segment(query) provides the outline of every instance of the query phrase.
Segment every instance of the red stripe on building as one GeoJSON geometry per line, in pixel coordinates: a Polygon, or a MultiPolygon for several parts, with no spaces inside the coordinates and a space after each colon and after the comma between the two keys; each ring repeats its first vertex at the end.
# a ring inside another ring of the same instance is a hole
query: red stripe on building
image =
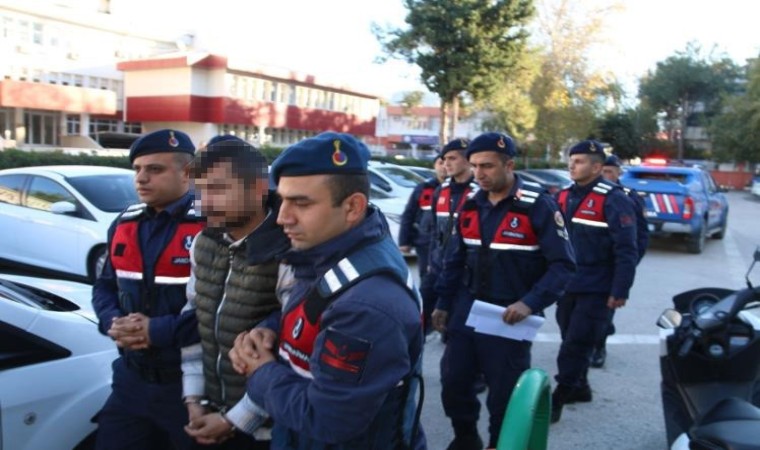
{"type": "Polygon", "coordinates": [[[117,69],[123,71],[131,71],[152,70],[173,68],[192,67],[196,67],[210,69],[223,68],[227,68],[227,58],[221,56],[208,54],[207,56],[201,58],[196,61],[191,61],[189,55],[184,55],[172,57],[147,59],[140,60],[124,61],[117,64],[117,69]]]}

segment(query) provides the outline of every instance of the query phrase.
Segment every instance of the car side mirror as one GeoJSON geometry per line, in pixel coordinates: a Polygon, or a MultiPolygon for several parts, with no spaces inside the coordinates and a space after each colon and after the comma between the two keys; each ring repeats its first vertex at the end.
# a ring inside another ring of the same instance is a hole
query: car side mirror
{"type": "Polygon", "coordinates": [[[682,315],[676,309],[668,308],[661,314],[657,321],[657,325],[661,328],[666,329],[672,329],[676,328],[681,324],[682,320],[682,315]]]}
{"type": "Polygon", "coordinates": [[[55,214],[68,215],[76,213],[76,205],[70,202],[66,201],[60,201],[52,204],[49,210],[55,214]]]}

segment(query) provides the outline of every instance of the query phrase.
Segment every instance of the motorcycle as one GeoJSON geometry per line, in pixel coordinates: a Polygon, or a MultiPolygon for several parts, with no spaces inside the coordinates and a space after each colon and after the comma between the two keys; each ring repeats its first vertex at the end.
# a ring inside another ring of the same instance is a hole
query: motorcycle
{"type": "Polygon", "coordinates": [[[746,310],[760,307],[760,287],[753,287],[749,277],[753,267],[760,259],[760,247],[754,251],[753,260],[745,277],[747,288],[735,291],[721,288],[704,288],[687,291],[673,297],[674,309],[666,309],[657,321],[660,331],[660,344],[661,392],[668,444],[671,449],[723,449],[760,450],[760,317],[746,310]]]}

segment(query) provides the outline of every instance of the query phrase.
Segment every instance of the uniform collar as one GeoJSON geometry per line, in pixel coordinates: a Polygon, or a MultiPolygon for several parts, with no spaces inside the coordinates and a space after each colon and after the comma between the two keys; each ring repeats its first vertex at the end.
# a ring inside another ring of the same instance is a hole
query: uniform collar
{"type": "Polygon", "coordinates": [[[162,213],[166,213],[166,215],[173,217],[184,215],[189,208],[190,204],[193,200],[193,192],[188,191],[178,199],[171,203],[159,213],[152,207],[146,207],[146,212],[149,217],[154,218],[162,213]]]}
{"type": "MultiPolygon", "coordinates": [[[[510,190],[508,195],[498,202],[497,204],[501,204],[505,201],[510,200],[510,201],[518,199],[517,192],[523,187],[523,182],[516,173],[514,176],[514,182],[510,190]]],[[[475,199],[480,205],[491,204],[488,198],[488,192],[482,189],[480,189],[475,195],[475,199]]]]}
{"type": "Polygon", "coordinates": [[[593,188],[595,186],[604,178],[601,175],[586,185],[585,186],[581,186],[576,183],[573,184],[571,189],[573,193],[581,195],[585,195],[589,193],[593,188]]]}

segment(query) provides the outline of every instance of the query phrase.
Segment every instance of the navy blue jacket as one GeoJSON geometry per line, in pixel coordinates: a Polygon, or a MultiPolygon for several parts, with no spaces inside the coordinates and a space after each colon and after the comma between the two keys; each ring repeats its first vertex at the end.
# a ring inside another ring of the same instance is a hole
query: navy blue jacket
{"type": "Polygon", "coordinates": [[[578,270],[567,289],[567,293],[598,293],[626,299],[634,280],[636,267],[639,257],[636,240],[636,231],[637,223],[633,204],[619,185],[606,181],[601,176],[585,186],[573,185],[557,194],[559,204],[568,222],[567,226],[575,252],[578,270]]]}
{"type": "MultiPolygon", "coordinates": [[[[114,318],[121,317],[133,312],[143,312],[151,318],[149,331],[152,349],[160,349],[160,351],[123,351],[122,353],[152,367],[180,367],[179,351],[181,347],[199,342],[197,322],[194,312],[180,313],[186,301],[185,284],[163,285],[152,276],[162,255],[173,240],[180,223],[186,222],[188,214],[192,215],[193,195],[188,193],[158,213],[143,205],[132,206],[115,220],[108,231],[108,242],[109,254],[102,272],[93,287],[93,307],[99,321],[99,332],[106,334],[114,318]],[[133,214],[137,225],[138,246],[142,261],[133,261],[136,266],[142,266],[142,279],[130,280],[118,278],[111,260],[112,242],[117,225],[129,214],[133,214]]],[[[194,236],[182,236],[186,241],[183,245],[188,247],[194,236]]],[[[189,273],[189,259],[185,261],[172,261],[173,264],[186,264],[189,273]]]]}
{"type": "Polygon", "coordinates": [[[647,250],[649,239],[649,234],[648,223],[644,215],[645,205],[644,201],[635,189],[623,187],[624,191],[631,200],[632,200],[636,217],[636,229],[638,256],[637,262],[640,262],[647,250]]]}
{"type": "MultiPolygon", "coordinates": [[[[295,282],[283,311],[279,330],[297,339],[303,333],[314,333],[311,355],[303,354],[298,367],[290,356],[290,364],[275,360],[259,368],[248,380],[247,393],[252,400],[263,407],[274,419],[272,448],[285,449],[308,449],[389,448],[391,440],[387,430],[399,428],[386,422],[395,415],[387,407],[398,390],[399,382],[414,373],[420,361],[423,343],[420,309],[412,293],[395,279],[383,273],[372,275],[338,293],[321,315],[318,330],[302,321],[288,322],[295,311],[309,309],[304,299],[318,280],[341,259],[356,249],[389,237],[381,213],[372,207],[361,224],[328,241],[305,251],[293,250],[285,254],[285,261],[294,268],[295,282]]],[[[280,342],[280,355],[290,355],[284,348],[288,340],[284,338],[280,342]]],[[[394,244],[392,257],[403,263],[403,259],[394,244]]],[[[424,448],[424,438],[421,432],[414,448],[424,448]]]]}
{"type": "Polygon", "coordinates": [[[508,196],[494,205],[488,199],[488,192],[480,190],[468,199],[457,222],[457,234],[451,255],[444,260],[444,268],[435,288],[440,297],[437,308],[449,311],[459,286],[464,282],[468,285],[471,297],[505,306],[521,299],[535,314],[555,302],[565,293],[565,288],[575,271],[575,259],[573,249],[569,241],[563,218],[555,201],[538,186],[528,186],[516,175],[515,182],[508,196]],[[468,229],[478,234],[476,240],[468,229]],[[524,222],[526,215],[529,223],[524,222]]]}
{"type": "Polygon", "coordinates": [[[430,245],[430,251],[428,273],[436,277],[441,272],[444,260],[451,251],[449,243],[456,231],[455,222],[458,212],[464,202],[463,194],[479,189],[472,176],[467,181],[460,183],[455,182],[452,178],[448,178],[434,191],[432,204],[433,214],[433,227],[434,233],[430,245]],[[448,189],[450,193],[447,200],[441,196],[444,189],[448,189]]]}
{"type": "Polygon", "coordinates": [[[434,232],[434,223],[432,203],[433,199],[433,193],[440,184],[437,178],[429,178],[415,187],[411,194],[401,218],[398,241],[400,246],[410,246],[421,247],[430,245],[431,238],[434,232]]]}

